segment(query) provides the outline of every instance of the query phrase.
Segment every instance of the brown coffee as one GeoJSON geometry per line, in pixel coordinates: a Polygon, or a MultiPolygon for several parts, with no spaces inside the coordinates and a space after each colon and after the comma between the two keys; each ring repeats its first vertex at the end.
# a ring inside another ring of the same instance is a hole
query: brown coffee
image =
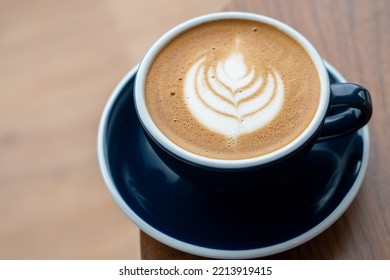
{"type": "Polygon", "coordinates": [[[287,34],[270,25],[249,20],[229,19],[209,22],[197,26],[180,34],[164,47],[154,60],[147,75],[145,87],[145,96],[148,109],[155,124],[170,140],[186,150],[205,157],[224,159],[241,159],[254,157],[272,152],[285,146],[298,137],[310,123],[318,107],[320,95],[320,82],[318,73],[312,60],[303,47],[287,34]]]}

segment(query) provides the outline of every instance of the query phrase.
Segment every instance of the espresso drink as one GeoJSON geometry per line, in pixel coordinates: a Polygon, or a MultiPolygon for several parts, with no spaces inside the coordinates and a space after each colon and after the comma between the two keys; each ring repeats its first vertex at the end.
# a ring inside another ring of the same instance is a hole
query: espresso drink
{"type": "Polygon", "coordinates": [[[204,23],[180,34],[164,47],[154,60],[149,70],[145,86],[145,96],[148,109],[155,124],[172,142],[185,149],[196,154],[212,158],[227,159],[244,159],[266,154],[286,146],[303,132],[311,121],[318,107],[320,94],[320,80],[314,63],[302,46],[287,34],[269,25],[249,20],[229,19],[204,23]]]}

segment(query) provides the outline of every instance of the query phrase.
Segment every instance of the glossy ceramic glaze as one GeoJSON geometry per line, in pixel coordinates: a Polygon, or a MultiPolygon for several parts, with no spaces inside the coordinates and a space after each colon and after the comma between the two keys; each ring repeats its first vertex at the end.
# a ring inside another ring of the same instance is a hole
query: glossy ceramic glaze
{"type": "MultiPolygon", "coordinates": [[[[292,248],[316,236],[332,224],[349,206],[359,189],[366,169],[368,158],[369,135],[366,127],[350,135],[315,144],[312,150],[300,163],[283,171],[274,179],[267,182],[247,180],[252,186],[248,190],[237,193],[222,193],[209,190],[208,181],[201,178],[195,181],[182,176],[162,160],[150,145],[138,120],[133,104],[134,68],[119,84],[107,105],[100,124],[98,146],[99,162],[103,176],[111,194],[124,213],[145,232],[163,243],[186,252],[214,258],[251,258],[265,256],[292,248]]],[[[343,78],[328,64],[330,82],[342,82],[343,78]]]]}

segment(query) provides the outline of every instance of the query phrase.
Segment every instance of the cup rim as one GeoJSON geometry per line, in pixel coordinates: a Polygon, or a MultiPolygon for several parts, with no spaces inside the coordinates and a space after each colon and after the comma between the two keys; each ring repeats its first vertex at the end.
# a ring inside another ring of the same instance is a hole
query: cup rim
{"type": "Polygon", "coordinates": [[[324,120],[329,104],[329,80],[325,66],[322,59],[312,44],[301,34],[291,27],[275,19],[265,16],[257,14],[242,12],[218,12],[197,17],[186,21],[174,27],[160,37],[152,46],[148,51],[140,63],[136,77],[134,98],[136,111],[139,119],[143,127],[152,139],[165,150],[174,156],[192,165],[215,169],[222,169],[226,170],[243,169],[251,168],[269,164],[279,160],[293,153],[298,150],[315,135],[324,120]],[[144,87],[146,78],[146,74],[155,58],[158,54],[170,41],[183,32],[198,25],[208,22],[221,20],[224,19],[240,19],[257,21],[271,25],[284,32],[297,41],[306,51],[312,60],[317,70],[319,77],[321,90],[318,108],[310,123],[307,127],[298,137],[282,148],[267,154],[255,157],[240,159],[221,159],[211,158],[195,154],[180,147],[164,135],[153,121],[148,111],[144,96],[144,87]]]}

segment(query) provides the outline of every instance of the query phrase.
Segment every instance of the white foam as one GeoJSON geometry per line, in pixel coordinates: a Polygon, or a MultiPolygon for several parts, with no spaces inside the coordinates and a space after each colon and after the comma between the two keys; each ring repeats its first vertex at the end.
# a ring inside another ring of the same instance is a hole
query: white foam
{"type": "Polygon", "coordinates": [[[236,137],[240,135],[252,132],[264,126],[274,119],[281,109],[283,104],[284,96],[284,87],[281,77],[275,69],[270,70],[272,73],[267,73],[266,84],[262,87],[264,81],[262,75],[256,76],[257,70],[251,65],[246,65],[245,60],[242,54],[239,50],[234,50],[226,59],[219,62],[216,67],[207,65],[207,58],[203,57],[196,62],[190,69],[186,76],[185,80],[184,93],[186,104],[193,116],[203,125],[212,131],[230,137],[236,137]]]}

